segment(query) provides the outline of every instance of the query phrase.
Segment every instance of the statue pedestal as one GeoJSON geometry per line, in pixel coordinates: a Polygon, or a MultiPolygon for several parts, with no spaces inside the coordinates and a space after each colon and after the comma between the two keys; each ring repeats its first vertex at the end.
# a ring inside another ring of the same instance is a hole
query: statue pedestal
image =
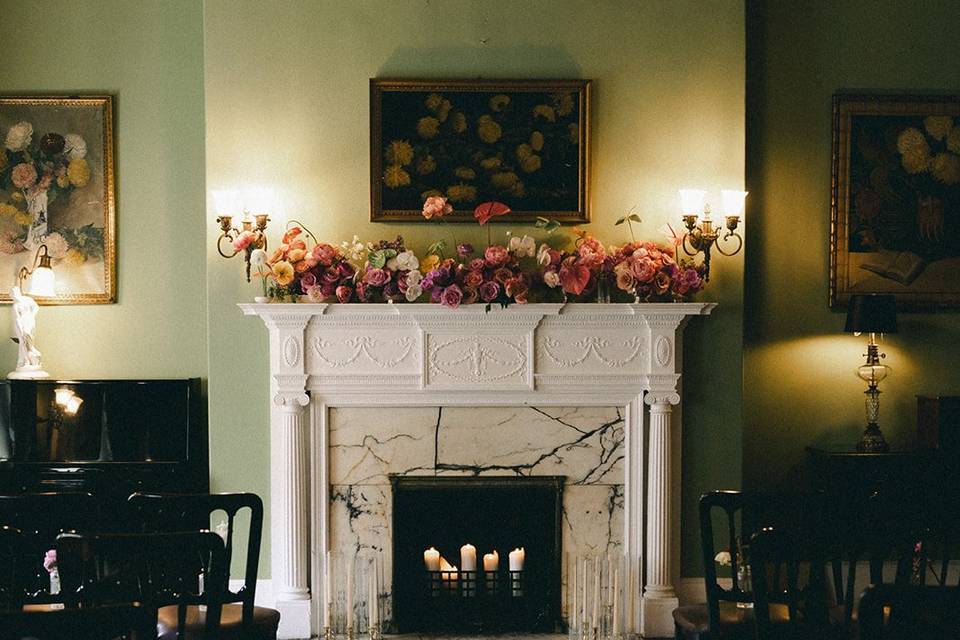
{"type": "Polygon", "coordinates": [[[24,365],[26,366],[19,367],[7,375],[7,379],[44,379],[50,377],[49,373],[42,369],[42,365],[24,365]]]}

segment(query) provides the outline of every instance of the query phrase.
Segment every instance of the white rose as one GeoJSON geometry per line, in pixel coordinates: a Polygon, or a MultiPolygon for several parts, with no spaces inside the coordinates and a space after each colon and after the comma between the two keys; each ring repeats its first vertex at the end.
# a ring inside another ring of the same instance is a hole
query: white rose
{"type": "Polygon", "coordinates": [[[408,286],[418,285],[422,279],[422,273],[418,270],[415,269],[408,272],[406,279],[408,286]]]}
{"type": "Polygon", "coordinates": [[[555,271],[548,271],[544,273],[543,279],[545,283],[549,287],[553,288],[557,287],[560,283],[560,279],[558,273],[555,271]]]}
{"type": "Polygon", "coordinates": [[[69,248],[68,244],[61,234],[57,232],[55,232],[46,236],[43,242],[47,247],[48,252],[51,258],[56,259],[61,259],[66,255],[69,248]]]}
{"type": "Polygon", "coordinates": [[[401,253],[396,256],[397,263],[400,270],[411,271],[419,268],[419,262],[413,251],[408,250],[401,253]]]}
{"type": "Polygon", "coordinates": [[[422,295],[423,291],[419,284],[408,285],[405,295],[408,302],[414,302],[422,295]]]}
{"type": "Polygon", "coordinates": [[[393,271],[397,271],[399,268],[399,263],[396,257],[391,257],[393,258],[388,259],[384,266],[388,270],[393,271]]]}
{"type": "Polygon", "coordinates": [[[17,152],[26,148],[32,141],[33,128],[30,123],[23,121],[12,126],[9,130],[6,137],[5,144],[6,148],[13,152],[17,152]]]}
{"type": "Polygon", "coordinates": [[[65,144],[64,150],[70,160],[81,159],[85,158],[87,151],[87,146],[85,141],[80,135],[71,133],[64,136],[65,144]]]}

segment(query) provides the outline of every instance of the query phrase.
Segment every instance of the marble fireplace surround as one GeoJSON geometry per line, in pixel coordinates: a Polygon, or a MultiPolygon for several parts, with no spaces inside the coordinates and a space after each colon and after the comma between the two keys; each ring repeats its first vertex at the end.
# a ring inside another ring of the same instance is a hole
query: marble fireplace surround
{"type": "Polygon", "coordinates": [[[482,304],[452,310],[428,304],[239,304],[244,314],[260,316],[269,330],[271,385],[271,580],[277,608],[282,612],[280,638],[306,638],[321,632],[323,555],[330,546],[330,409],[354,407],[519,407],[620,407],[624,423],[624,514],[623,549],[632,571],[625,598],[626,630],[649,637],[673,636],[671,612],[676,605],[677,532],[679,479],[679,420],[672,420],[672,408],[680,402],[683,327],[691,316],[710,314],[715,303],[567,304],[515,305],[486,312],[482,304]]]}

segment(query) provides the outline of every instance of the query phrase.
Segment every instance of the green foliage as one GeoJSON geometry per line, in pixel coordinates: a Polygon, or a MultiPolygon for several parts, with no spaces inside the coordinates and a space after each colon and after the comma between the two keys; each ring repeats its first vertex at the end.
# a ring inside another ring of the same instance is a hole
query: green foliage
{"type": "Polygon", "coordinates": [[[555,231],[561,227],[560,223],[553,219],[549,219],[544,217],[536,217],[535,227],[543,229],[549,234],[553,233],[555,231]]]}
{"type": "Polygon", "coordinates": [[[394,249],[381,249],[376,251],[371,252],[368,257],[368,262],[371,267],[381,269],[385,266],[386,262],[397,255],[397,251],[394,249]]]}
{"type": "Polygon", "coordinates": [[[627,223],[637,222],[638,223],[642,222],[641,218],[637,214],[633,213],[620,218],[614,223],[616,227],[626,222],[627,223]]]}

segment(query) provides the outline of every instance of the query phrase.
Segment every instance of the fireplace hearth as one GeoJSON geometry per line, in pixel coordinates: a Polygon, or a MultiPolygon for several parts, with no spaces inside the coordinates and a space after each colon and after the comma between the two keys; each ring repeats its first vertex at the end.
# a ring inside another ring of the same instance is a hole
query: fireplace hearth
{"type": "Polygon", "coordinates": [[[552,632],[560,630],[562,537],[561,528],[564,476],[516,477],[421,477],[395,476],[391,478],[393,497],[393,583],[395,631],[402,633],[436,633],[487,634],[509,632],[552,632]]]}

